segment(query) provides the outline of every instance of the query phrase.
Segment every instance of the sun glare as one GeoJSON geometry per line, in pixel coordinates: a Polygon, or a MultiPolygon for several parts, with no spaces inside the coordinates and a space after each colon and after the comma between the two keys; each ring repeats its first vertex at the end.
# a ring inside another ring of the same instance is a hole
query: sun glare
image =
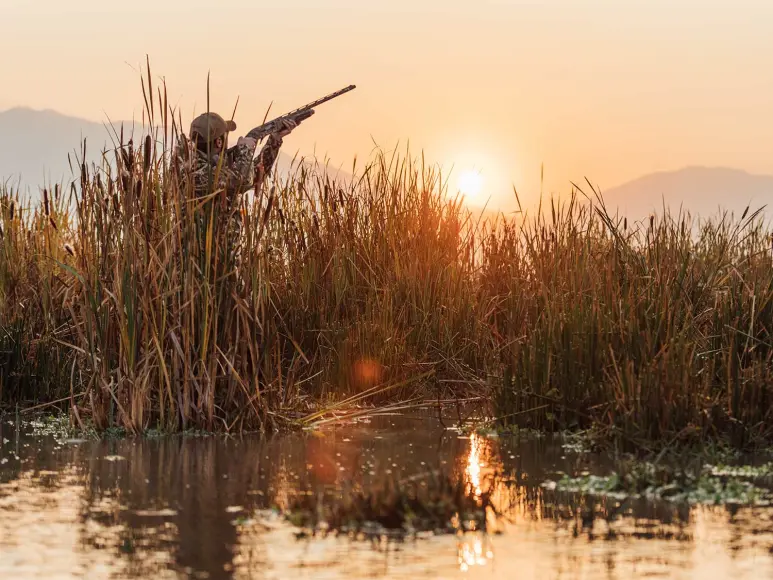
{"type": "Polygon", "coordinates": [[[458,188],[460,193],[464,195],[467,201],[475,203],[480,201],[480,196],[482,191],[483,179],[480,171],[474,170],[465,170],[460,175],[458,181],[458,188]]]}

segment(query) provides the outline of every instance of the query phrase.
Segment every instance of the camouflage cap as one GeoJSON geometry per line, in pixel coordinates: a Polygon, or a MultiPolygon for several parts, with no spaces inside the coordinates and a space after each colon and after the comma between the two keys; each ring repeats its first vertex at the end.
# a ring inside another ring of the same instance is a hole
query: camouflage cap
{"type": "Polygon", "coordinates": [[[236,125],[234,121],[229,120],[227,121],[217,113],[211,112],[200,115],[192,121],[190,131],[190,136],[193,137],[195,133],[200,135],[208,141],[212,141],[223,136],[227,133],[236,129],[236,125]]]}

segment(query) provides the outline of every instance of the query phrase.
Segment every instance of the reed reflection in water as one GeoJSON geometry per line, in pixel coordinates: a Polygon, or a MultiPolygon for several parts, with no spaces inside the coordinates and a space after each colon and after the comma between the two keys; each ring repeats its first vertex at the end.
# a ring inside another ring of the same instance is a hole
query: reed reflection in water
{"type": "Polygon", "coordinates": [[[615,501],[593,501],[545,490],[538,483],[558,472],[593,467],[594,458],[569,453],[556,444],[538,439],[521,443],[446,430],[432,418],[379,418],[315,434],[297,434],[267,439],[179,438],[93,442],[66,444],[16,433],[14,424],[0,426],[0,506],[0,578],[204,578],[462,578],[628,578],[647,574],[678,578],[772,578],[773,518],[764,509],[681,508],[635,502],[621,510],[615,501]],[[298,540],[292,528],[260,510],[285,505],[296,493],[316,493],[323,489],[344,495],[348,489],[382,484],[387,477],[407,478],[434,469],[446,469],[466,479],[478,495],[490,492],[494,506],[509,518],[505,523],[490,519],[490,532],[373,545],[340,538],[298,540]]]}

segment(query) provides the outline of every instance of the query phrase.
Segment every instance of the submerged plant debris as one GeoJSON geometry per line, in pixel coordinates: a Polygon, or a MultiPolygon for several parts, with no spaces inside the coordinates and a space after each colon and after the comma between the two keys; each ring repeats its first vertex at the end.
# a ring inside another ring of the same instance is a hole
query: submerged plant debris
{"type": "Polygon", "coordinates": [[[435,472],[401,481],[387,480],[383,486],[366,490],[356,490],[333,497],[325,495],[303,494],[292,500],[284,515],[288,522],[301,529],[298,536],[336,534],[362,539],[385,536],[402,538],[423,533],[439,534],[453,534],[476,531],[488,531],[488,513],[500,516],[491,504],[489,492],[476,493],[472,487],[462,479],[435,472]]]}
{"type": "Polygon", "coordinates": [[[645,462],[626,464],[621,464],[620,469],[605,476],[587,473],[574,477],[564,474],[558,481],[549,480],[543,483],[544,487],[560,491],[602,496],[620,500],[628,498],[642,498],[652,500],[661,500],[677,503],[717,505],[726,504],[768,506],[773,502],[773,492],[768,488],[754,483],[748,479],[758,479],[772,473],[770,464],[760,467],[741,466],[737,467],[705,465],[702,469],[696,470],[685,469],[645,462]]]}

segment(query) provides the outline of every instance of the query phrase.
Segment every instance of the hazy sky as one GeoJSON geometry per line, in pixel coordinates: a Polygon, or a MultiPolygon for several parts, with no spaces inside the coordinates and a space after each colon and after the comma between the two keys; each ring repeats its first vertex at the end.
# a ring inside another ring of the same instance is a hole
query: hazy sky
{"type": "Polygon", "coordinates": [[[389,0],[285,0],[265,2],[254,0],[133,0],[126,2],[95,0],[0,0],[3,28],[0,38],[0,109],[20,105],[51,109],[95,120],[128,118],[142,109],[138,69],[148,53],[155,77],[166,77],[171,100],[181,105],[184,121],[205,107],[206,74],[211,73],[213,107],[229,115],[239,96],[236,120],[242,133],[261,120],[270,100],[277,115],[353,82],[358,89],[325,106],[285,142],[287,152],[327,154],[337,164],[350,165],[354,155],[368,157],[374,142],[388,150],[409,140],[415,153],[423,149],[431,161],[483,169],[486,191],[499,206],[511,202],[513,182],[527,199],[539,192],[540,163],[544,163],[546,190],[569,191],[569,180],[588,178],[606,188],[648,172],[694,164],[732,166],[755,172],[773,172],[773,2],[761,0],[389,0]]]}

